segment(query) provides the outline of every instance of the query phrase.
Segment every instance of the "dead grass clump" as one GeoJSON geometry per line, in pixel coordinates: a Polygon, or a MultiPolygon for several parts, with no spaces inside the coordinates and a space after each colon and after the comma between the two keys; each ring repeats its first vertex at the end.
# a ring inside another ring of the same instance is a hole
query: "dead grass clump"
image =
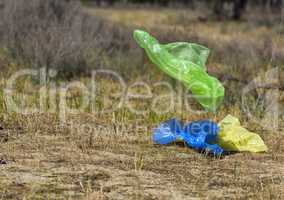
{"type": "Polygon", "coordinates": [[[113,31],[107,31],[103,22],[99,17],[86,15],[83,11],[79,1],[47,0],[32,0],[28,1],[22,0],[0,0],[2,6],[0,14],[0,45],[8,50],[9,53],[15,58],[22,61],[22,63],[39,68],[43,67],[50,68],[55,68],[68,74],[75,74],[78,72],[86,71],[92,51],[99,52],[106,50],[110,47],[110,41],[112,41],[113,34],[108,33],[113,31]]]}

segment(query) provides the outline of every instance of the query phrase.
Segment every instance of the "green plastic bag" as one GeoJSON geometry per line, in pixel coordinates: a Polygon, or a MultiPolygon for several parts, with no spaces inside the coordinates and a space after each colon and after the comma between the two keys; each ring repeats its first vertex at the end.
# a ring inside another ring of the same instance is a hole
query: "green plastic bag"
{"type": "Polygon", "coordinates": [[[137,42],[145,51],[152,62],[156,65],[162,70],[170,76],[178,80],[183,82],[186,87],[191,90],[194,98],[207,110],[212,111],[216,111],[219,105],[223,102],[224,94],[224,87],[216,78],[212,77],[207,74],[205,65],[210,51],[209,49],[200,45],[192,43],[180,42],[167,44],[163,45],[159,43],[156,39],[144,31],[138,30],[134,30],[134,37],[137,42]]]}
{"type": "Polygon", "coordinates": [[[261,152],[265,152],[267,151],[267,147],[264,143],[260,136],[254,133],[249,131],[241,126],[239,120],[235,117],[228,115],[219,123],[220,131],[218,135],[218,138],[217,143],[226,151],[238,151],[261,152]]]}

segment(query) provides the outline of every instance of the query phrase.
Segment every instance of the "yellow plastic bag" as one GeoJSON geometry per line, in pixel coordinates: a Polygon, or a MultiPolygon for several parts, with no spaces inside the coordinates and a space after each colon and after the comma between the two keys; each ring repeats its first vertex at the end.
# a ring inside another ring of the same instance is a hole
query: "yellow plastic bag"
{"type": "Polygon", "coordinates": [[[220,131],[218,135],[218,144],[226,151],[239,151],[260,152],[265,152],[267,151],[267,147],[264,143],[260,136],[254,133],[249,131],[241,126],[239,121],[238,118],[228,115],[219,123],[220,131]]]}

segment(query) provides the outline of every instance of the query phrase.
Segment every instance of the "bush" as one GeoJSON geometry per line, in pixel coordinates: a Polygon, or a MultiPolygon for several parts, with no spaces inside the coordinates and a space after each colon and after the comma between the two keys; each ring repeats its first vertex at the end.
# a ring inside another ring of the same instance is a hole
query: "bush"
{"type": "Polygon", "coordinates": [[[112,35],[106,30],[103,21],[97,17],[88,15],[84,13],[79,1],[61,0],[0,0],[0,43],[14,58],[19,59],[26,64],[39,68],[43,67],[50,68],[54,68],[66,74],[75,74],[79,72],[85,72],[88,66],[90,53],[94,51],[96,52],[107,51],[111,45],[112,35]]]}

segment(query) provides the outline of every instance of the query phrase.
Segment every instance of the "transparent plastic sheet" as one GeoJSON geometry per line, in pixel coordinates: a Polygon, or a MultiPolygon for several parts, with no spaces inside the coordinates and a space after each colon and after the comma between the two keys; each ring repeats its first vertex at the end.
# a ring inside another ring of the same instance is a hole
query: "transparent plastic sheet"
{"type": "Polygon", "coordinates": [[[154,143],[164,145],[170,144],[175,142],[179,142],[183,141],[190,147],[197,150],[201,151],[205,151],[212,154],[216,155],[220,155],[224,152],[222,148],[216,144],[217,140],[217,136],[219,131],[217,124],[213,122],[208,120],[204,120],[192,122],[188,124],[183,127],[180,121],[176,119],[171,119],[160,124],[160,126],[154,129],[152,137],[154,143]]]}
{"type": "Polygon", "coordinates": [[[220,105],[223,101],[224,95],[224,88],[222,84],[215,78],[207,74],[205,65],[210,52],[208,48],[193,43],[179,42],[162,45],[156,39],[146,32],[139,30],[134,30],[134,37],[137,42],[145,51],[151,61],[156,65],[163,71],[173,78],[183,82],[186,87],[191,90],[193,96],[206,110],[214,112],[220,105]]]}
{"type": "Polygon", "coordinates": [[[244,128],[240,125],[240,121],[235,117],[228,115],[219,123],[220,131],[218,135],[218,144],[226,151],[236,151],[240,152],[244,151],[253,152],[265,152],[268,150],[267,147],[260,136],[255,133],[251,132],[244,128]]]}

